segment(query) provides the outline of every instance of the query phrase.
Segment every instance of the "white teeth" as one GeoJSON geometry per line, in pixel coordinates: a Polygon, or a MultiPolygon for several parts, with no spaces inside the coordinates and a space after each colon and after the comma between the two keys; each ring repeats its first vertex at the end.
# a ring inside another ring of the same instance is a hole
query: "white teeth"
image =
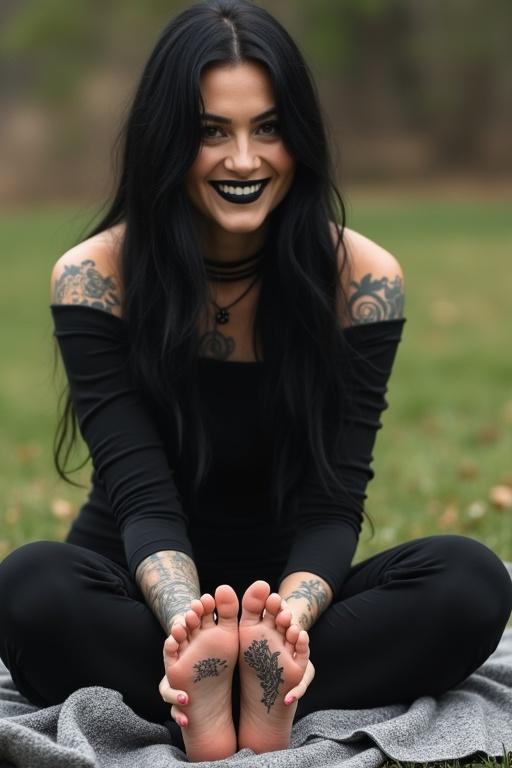
{"type": "Polygon", "coordinates": [[[252,194],[257,191],[262,187],[262,183],[258,184],[244,188],[222,185],[218,185],[218,187],[222,192],[231,194],[240,195],[247,195],[252,194]]]}

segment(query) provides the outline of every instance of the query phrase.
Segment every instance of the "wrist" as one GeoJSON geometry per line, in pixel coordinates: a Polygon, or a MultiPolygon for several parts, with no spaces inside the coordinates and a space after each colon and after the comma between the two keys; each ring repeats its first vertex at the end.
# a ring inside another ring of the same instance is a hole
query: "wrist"
{"type": "Polygon", "coordinates": [[[310,572],[293,572],[284,578],[280,584],[278,591],[292,614],[292,623],[296,624],[307,631],[311,628],[332,600],[332,591],[329,585],[321,578],[310,572]]]}

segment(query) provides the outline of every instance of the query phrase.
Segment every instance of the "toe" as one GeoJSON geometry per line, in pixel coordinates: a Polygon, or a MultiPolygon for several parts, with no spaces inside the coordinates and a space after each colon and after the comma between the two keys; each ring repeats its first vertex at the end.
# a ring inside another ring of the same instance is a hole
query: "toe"
{"type": "Polygon", "coordinates": [[[288,609],[282,609],[277,615],[275,621],[276,627],[279,632],[284,636],[288,628],[291,624],[292,618],[292,612],[288,609]]]}
{"type": "Polygon", "coordinates": [[[215,626],[214,612],[215,608],[215,600],[211,594],[207,593],[201,596],[201,602],[203,606],[204,612],[201,621],[201,625],[202,629],[215,626]]]}
{"type": "Polygon", "coordinates": [[[276,617],[281,610],[282,598],[276,593],[270,594],[265,603],[265,612],[262,623],[271,628],[275,628],[276,624],[276,617]]]}
{"type": "Polygon", "coordinates": [[[287,630],[285,635],[286,641],[286,650],[291,653],[295,653],[296,644],[299,636],[301,632],[301,628],[296,624],[292,624],[287,630]]]}
{"type": "Polygon", "coordinates": [[[305,630],[301,630],[295,645],[296,661],[307,660],[309,657],[309,635],[305,630]]]}
{"type": "Polygon", "coordinates": [[[200,617],[202,617],[204,613],[205,609],[203,604],[200,599],[193,599],[190,605],[190,609],[196,612],[196,614],[200,617]]]}
{"type": "Polygon", "coordinates": [[[196,629],[201,625],[201,619],[194,610],[189,610],[185,615],[185,620],[188,631],[193,634],[196,629]]]}
{"type": "Polygon", "coordinates": [[[259,579],[253,583],[245,592],[242,599],[242,612],[240,620],[240,626],[247,626],[256,624],[260,622],[262,613],[264,609],[266,600],[270,593],[270,587],[268,583],[259,579]]]}
{"type": "Polygon", "coordinates": [[[229,627],[238,627],[238,618],[239,602],[235,591],[228,585],[220,585],[215,592],[215,602],[219,625],[229,627]]]}
{"type": "Polygon", "coordinates": [[[171,658],[175,659],[178,655],[179,643],[173,636],[169,636],[166,640],[164,644],[164,655],[165,659],[171,658]]]}
{"type": "Polygon", "coordinates": [[[186,627],[181,624],[176,623],[172,626],[171,631],[171,635],[179,644],[182,650],[188,643],[188,631],[186,627]]]}

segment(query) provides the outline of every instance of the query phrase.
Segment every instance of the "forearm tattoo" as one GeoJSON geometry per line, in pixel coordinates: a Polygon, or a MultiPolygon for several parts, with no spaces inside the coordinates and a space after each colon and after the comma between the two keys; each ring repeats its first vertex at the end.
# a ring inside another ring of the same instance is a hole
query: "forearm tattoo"
{"type": "Polygon", "coordinates": [[[165,631],[169,633],[174,619],[178,614],[184,614],[190,607],[192,600],[200,598],[200,590],[199,579],[196,567],[192,559],[184,553],[176,551],[161,551],[153,554],[143,560],[139,565],[135,575],[136,581],[144,596],[148,605],[159,620],[165,631]]]}
{"type": "Polygon", "coordinates": [[[59,304],[67,303],[84,305],[94,307],[112,313],[112,308],[120,306],[121,302],[119,291],[115,279],[110,275],[103,277],[95,266],[94,259],[84,259],[79,266],[72,264],[65,265],[62,273],[54,283],[53,296],[54,303],[59,304]]]}
{"type": "MultiPolygon", "coordinates": [[[[329,601],[328,594],[322,582],[318,579],[311,579],[301,581],[298,587],[282,598],[288,603],[292,600],[297,600],[306,601],[306,607],[308,614],[303,611],[300,616],[298,623],[302,626],[302,628],[308,630],[323,611],[327,608],[329,601]]],[[[293,608],[290,604],[289,608],[293,608]]]]}
{"type": "Polygon", "coordinates": [[[350,281],[355,290],[349,296],[348,303],[350,316],[353,324],[360,324],[402,318],[404,307],[404,295],[402,279],[398,274],[391,280],[386,276],[379,278],[372,278],[371,273],[367,273],[360,282],[350,281]]]}
{"type": "Polygon", "coordinates": [[[196,671],[196,677],[194,677],[193,682],[198,682],[207,677],[219,676],[219,672],[224,671],[228,666],[227,661],[211,657],[201,660],[192,666],[196,671]]]}
{"type": "Polygon", "coordinates": [[[254,640],[249,647],[244,653],[244,659],[247,664],[256,671],[263,693],[261,701],[267,709],[268,714],[279,693],[279,685],[285,681],[282,675],[283,667],[278,667],[278,661],[279,651],[271,653],[267,640],[264,639],[260,641],[254,640]]]}

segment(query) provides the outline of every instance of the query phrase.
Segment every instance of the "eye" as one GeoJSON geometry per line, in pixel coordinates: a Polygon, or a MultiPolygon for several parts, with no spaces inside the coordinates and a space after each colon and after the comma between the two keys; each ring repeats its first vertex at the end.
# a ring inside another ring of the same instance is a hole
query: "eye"
{"type": "MultiPolygon", "coordinates": [[[[210,130],[214,132],[222,130],[216,126],[206,124],[202,126],[202,136],[207,139],[213,139],[218,138],[214,135],[205,133],[210,130]]],[[[279,127],[279,123],[276,121],[272,121],[261,124],[260,129],[266,127],[270,126],[274,129],[274,133],[264,132],[264,135],[271,137],[280,133],[279,127]]]]}
{"type": "Polygon", "coordinates": [[[263,123],[261,127],[269,126],[275,129],[275,130],[278,134],[280,133],[279,124],[277,121],[269,121],[271,122],[263,123]]]}

